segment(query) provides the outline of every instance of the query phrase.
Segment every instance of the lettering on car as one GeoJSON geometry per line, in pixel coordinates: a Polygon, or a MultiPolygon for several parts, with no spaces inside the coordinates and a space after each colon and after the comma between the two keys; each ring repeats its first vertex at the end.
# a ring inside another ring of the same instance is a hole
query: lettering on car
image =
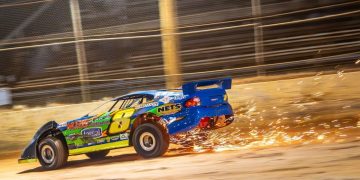
{"type": "Polygon", "coordinates": [[[159,107],[158,106],[157,112],[163,114],[173,114],[180,111],[181,109],[181,104],[167,104],[163,105],[159,107]]]}
{"type": "Polygon", "coordinates": [[[88,129],[83,129],[81,132],[81,134],[85,137],[92,137],[90,138],[100,137],[102,135],[102,131],[101,128],[86,128],[88,129]]]}

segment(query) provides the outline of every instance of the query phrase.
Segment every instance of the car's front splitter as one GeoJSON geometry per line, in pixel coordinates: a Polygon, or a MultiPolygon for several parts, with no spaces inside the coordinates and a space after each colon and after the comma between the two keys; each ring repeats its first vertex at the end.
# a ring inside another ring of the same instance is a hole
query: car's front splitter
{"type": "Polygon", "coordinates": [[[39,160],[37,159],[18,159],[18,163],[20,164],[29,163],[37,162],[39,160]]]}

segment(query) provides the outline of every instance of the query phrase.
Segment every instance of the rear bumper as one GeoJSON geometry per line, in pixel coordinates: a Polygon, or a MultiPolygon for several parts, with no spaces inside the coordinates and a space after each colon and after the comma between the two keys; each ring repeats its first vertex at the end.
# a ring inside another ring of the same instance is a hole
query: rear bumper
{"type": "Polygon", "coordinates": [[[211,117],[220,116],[224,115],[228,117],[229,123],[227,123],[227,125],[231,123],[233,120],[233,112],[232,108],[230,104],[222,104],[222,105],[210,107],[201,107],[203,106],[187,108],[180,112],[176,114],[177,120],[168,124],[168,130],[170,135],[183,132],[188,131],[195,128],[199,125],[201,119],[205,117],[211,117]]]}

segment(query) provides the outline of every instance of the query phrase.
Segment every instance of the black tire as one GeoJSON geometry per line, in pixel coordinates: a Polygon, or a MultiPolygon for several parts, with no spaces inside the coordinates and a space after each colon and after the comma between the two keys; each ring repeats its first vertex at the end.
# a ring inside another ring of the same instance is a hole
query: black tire
{"type": "Polygon", "coordinates": [[[91,159],[101,159],[105,157],[106,157],[106,155],[111,151],[109,150],[104,150],[102,151],[93,152],[89,153],[85,153],[87,154],[85,155],[91,159]]]}
{"type": "Polygon", "coordinates": [[[40,163],[44,169],[49,170],[57,169],[61,167],[67,162],[68,154],[67,150],[61,140],[54,137],[46,137],[40,141],[37,147],[38,157],[38,159],[40,163]]]}
{"type": "Polygon", "coordinates": [[[145,123],[147,124],[143,124],[136,128],[134,134],[132,138],[132,142],[137,153],[141,156],[145,158],[152,158],[162,156],[168,150],[169,144],[169,135],[165,131],[160,125],[151,124],[149,123],[145,123]],[[153,140],[151,142],[151,139],[155,139],[153,140]]]}

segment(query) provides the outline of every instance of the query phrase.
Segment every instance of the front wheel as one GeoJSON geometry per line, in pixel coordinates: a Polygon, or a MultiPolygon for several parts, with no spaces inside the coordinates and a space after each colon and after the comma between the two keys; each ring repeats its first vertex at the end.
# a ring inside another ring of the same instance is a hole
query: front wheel
{"type": "Polygon", "coordinates": [[[40,163],[44,169],[50,170],[57,169],[63,166],[66,162],[68,157],[68,153],[67,152],[62,141],[54,137],[47,137],[40,141],[40,142],[37,149],[38,149],[38,158],[40,163]]]}
{"type": "Polygon", "coordinates": [[[144,124],[143,124],[136,128],[132,139],[132,142],[137,153],[141,156],[145,158],[152,158],[160,156],[164,154],[167,150],[169,146],[169,136],[164,130],[164,129],[156,125],[148,123],[144,124]]]}

